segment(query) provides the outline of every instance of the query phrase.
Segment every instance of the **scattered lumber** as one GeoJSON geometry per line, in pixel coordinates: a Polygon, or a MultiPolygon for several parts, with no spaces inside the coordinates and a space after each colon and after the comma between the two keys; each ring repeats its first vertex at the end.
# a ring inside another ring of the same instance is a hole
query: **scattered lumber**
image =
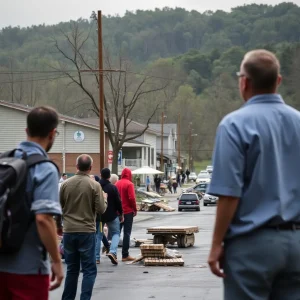
{"type": "Polygon", "coordinates": [[[153,244],[153,239],[134,239],[135,243],[135,247],[139,247],[143,244],[153,244]]]}

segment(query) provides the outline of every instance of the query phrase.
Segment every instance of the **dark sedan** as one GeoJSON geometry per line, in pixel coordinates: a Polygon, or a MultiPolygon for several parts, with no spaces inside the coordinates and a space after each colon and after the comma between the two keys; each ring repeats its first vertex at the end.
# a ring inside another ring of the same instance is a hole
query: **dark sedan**
{"type": "Polygon", "coordinates": [[[200,201],[198,195],[195,193],[184,193],[179,197],[178,206],[178,211],[182,211],[184,209],[193,209],[197,211],[200,211],[200,201]]]}

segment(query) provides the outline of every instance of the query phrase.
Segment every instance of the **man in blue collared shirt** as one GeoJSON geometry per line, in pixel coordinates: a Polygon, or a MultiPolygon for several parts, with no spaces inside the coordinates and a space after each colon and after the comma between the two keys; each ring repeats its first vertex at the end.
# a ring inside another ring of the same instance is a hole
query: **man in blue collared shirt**
{"type": "MultiPolygon", "coordinates": [[[[33,194],[31,209],[35,215],[35,222],[32,223],[26,234],[25,240],[19,252],[9,255],[0,254],[0,299],[37,300],[48,300],[49,291],[59,287],[63,279],[63,272],[60,255],[58,251],[56,229],[52,215],[61,215],[61,209],[58,197],[58,188],[59,176],[57,170],[54,165],[48,162],[45,162],[32,167],[29,171],[28,181],[26,189],[33,194]],[[48,258],[44,254],[44,247],[49,253],[53,261],[51,266],[52,272],[52,278],[50,287],[50,267],[48,258]]],[[[47,153],[51,148],[57,134],[58,116],[55,110],[49,107],[37,107],[30,112],[27,117],[27,141],[22,142],[18,148],[26,152],[28,156],[35,154],[40,154],[47,157],[47,153]]]]}
{"type": "Polygon", "coordinates": [[[213,160],[214,170],[208,193],[220,196],[219,200],[211,251],[208,261],[212,272],[216,275],[224,278],[224,294],[226,300],[275,299],[293,300],[300,299],[300,184],[299,180],[300,160],[300,113],[286,104],[276,90],[281,81],[279,60],[271,53],[264,50],[256,50],[246,54],[238,74],[240,91],[245,103],[242,108],[226,116],[218,126],[213,160]]]}

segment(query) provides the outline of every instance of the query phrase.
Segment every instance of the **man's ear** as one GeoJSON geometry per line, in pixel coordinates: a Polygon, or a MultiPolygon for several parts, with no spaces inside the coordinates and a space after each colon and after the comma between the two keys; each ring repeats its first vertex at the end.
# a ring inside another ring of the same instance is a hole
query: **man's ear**
{"type": "Polygon", "coordinates": [[[282,75],[279,74],[277,80],[277,86],[280,86],[282,82],[282,75]]]}

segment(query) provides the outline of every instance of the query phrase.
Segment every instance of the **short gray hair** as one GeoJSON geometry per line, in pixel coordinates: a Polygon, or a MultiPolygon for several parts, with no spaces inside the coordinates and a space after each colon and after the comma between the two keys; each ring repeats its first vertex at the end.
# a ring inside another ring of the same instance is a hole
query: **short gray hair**
{"type": "Polygon", "coordinates": [[[112,184],[115,184],[119,179],[118,175],[114,174],[111,174],[110,181],[112,184]]]}
{"type": "Polygon", "coordinates": [[[86,154],[81,154],[83,155],[78,156],[76,162],[77,167],[79,171],[85,172],[90,170],[93,164],[93,160],[91,156],[86,154]]]}

